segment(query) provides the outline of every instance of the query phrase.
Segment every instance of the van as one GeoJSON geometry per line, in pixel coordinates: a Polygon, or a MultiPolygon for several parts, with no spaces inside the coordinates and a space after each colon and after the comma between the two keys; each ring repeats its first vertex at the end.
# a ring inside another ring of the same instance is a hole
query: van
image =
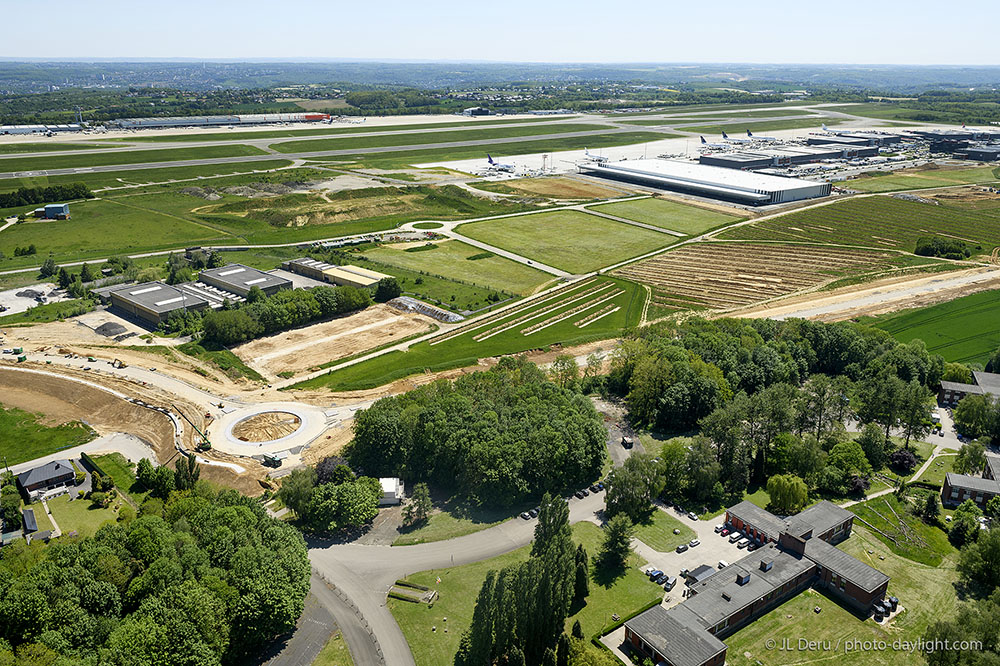
{"type": "Polygon", "coordinates": [[[750,543],[750,539],[748,538],[744,538],[739,541],[736,543],[738,549],[742,549],[747,547],[750,543]]]}
{"type": "Polygon", "coordinates": [[[669,592],[674,588],[677,582],[677,576],[669,576],[666,580],[663,585],[664,589],[669,592]]]}
{"type": "Polygon", "coordinates": [[[721,570],[729,566],[728,562],[724,560],[720,560],[717,566],[719,570],[721,570]]]}

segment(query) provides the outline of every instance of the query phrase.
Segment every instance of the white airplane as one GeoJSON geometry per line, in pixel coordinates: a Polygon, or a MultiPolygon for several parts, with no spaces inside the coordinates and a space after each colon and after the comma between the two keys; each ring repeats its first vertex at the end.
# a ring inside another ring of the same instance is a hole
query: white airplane
{"type": "Polygon", "coordinates": [[[729,137],[723,130],[722,135],[723,140],[729,143],[735,143],[740,144],[751,143],[752,141],[751,139],[733,138],[729,137]]]}
{"type": "Polygon", "coordinates": [[[703,136],[700,136],[701,145],[706,147],[713,148],[729,148],[728,144],[720,143],[711,143],[707,142],[703,136]]]}
{"type": "Polygon", "coordinates": [[[595,162],[599,164],[605,163],[609,161],[609,157],[605,156],[594,155],[588,152],[590,151],[585,147],[585,157],[591,161],[595,162]]]}
{"type": "Polygon", "coordinates": [[[835,130],[828,128],[825,124],[821,124],[821,128],[825,133],[830,134],[837,136],[848,136],[856,133],[851,130],[835,130]]]}
{"type": "Polygon", "coordinates": [[[502,164],[495,161],[493,159],[488,153],[487,156],[488,164],[490,170],[502,172],[514,172],[516,167],[512,164],[502,164]]]}
{"type": "Polygon", "coordinates": [[[768,142],[775,142],[779,140],[775,137],[753,135],[751,131],[748,128],[747,132],[747,136],[751,139],[755,141],[768,142]]]}

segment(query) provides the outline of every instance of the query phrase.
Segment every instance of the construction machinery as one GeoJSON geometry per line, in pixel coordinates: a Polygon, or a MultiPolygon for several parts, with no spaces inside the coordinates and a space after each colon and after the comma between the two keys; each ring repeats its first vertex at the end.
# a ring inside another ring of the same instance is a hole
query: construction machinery
{"type": "Polygon", "coordinates": [[[127,364],[119,359],[114,359],[112,363],[112,367],[116,369],[126,368],[127,364]]]}
{"type": "Polygon", "coordinates": [[[177,412],[194,430],[201,438],[201,441],[196,445],[196,450],[201,451],[212,449],[208,436],[189,418],[175,405],[171,405],[175,412],[177,412]]]}

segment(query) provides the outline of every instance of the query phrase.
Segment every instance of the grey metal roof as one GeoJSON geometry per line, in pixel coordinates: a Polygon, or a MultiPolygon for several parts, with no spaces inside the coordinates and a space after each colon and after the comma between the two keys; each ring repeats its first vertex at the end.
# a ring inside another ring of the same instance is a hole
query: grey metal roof
{"type": "Polygon", "coordinates": [[[983,478],[949,472],[946,475],[946,481],[950,486],[975,491],[981,491],[996,494],[1000,494],[1000,485],[997,481],[983,478]]]}
{"type": "Polygon", "coordinates": [[[725,644],[707,631],[696,620],[682,605],[666,610],[661,605],[657,605],[626,622],[627,626],[674,666],[699,666],[726,649],[725,644]]]}
{"type": "Polygon", "coordinates": [[[853,518],[853,514],[845,509],[828,501],[824,500],[804,510],[795,516],[795,520],[809,523],[813,529],[813,536],[818,536],[853,518]]]}
{"type": "Polygon", "coordinates": [[[772,543],[757,550],[699,583],[691,586],[692,596],[683,604],[709,627],[715,626],[741,609],[757,601],[785,584],[814,569],[816,565],[810,560],[782,550],[772,543]],[[762,560],[771,562],[770,570],[765,571],[760,567],[762,560]],[[737,582],[738,577],[749,577],[743,585],[737,582]]]}
{"type": "Polygon", "coordinates": [[[126,289],[115,290],[111,293],[112,299],[120,299],[137,305],[145,309],[159,314],[168,313],[181,308],[203,307],[208,305],[208,301],[201,297],[160,282],[147,282],[135,285],[131,285],[126,289]]]}
{"type": "Polygon", "coordinates": [[[987,466],[994,481],[1000,479],[1000,456],[990,453],[986,453],[985,455],[987,466]]]}
{"type": "Polygon", "coordinates": [[[716,570],[711,566],[702,564],[688,573],[688,577],[691,584],[697,584],[698,582],[702,581],[715,574],[716,570]]]}
{"type": "Polygon", "coordinates": [[[770,538],[776,539],[785,528],[785,522],[773,514],[747,500],[745,500],[727,509],[727,513],[738,518],[746,524],[750,525],[763,532],[770,538]]]}
{"type": "Polygon", "coordinates": [[[941,386],[943,390],[975,394],[979,394],[982,393],[982,388],[974,384],[969,384],[947,381],[941,381],[941,386]]]}
{"type": "Polygon", "coordinates": [[[867,592],[871,592],[889,581],[889,577],[885,574],[843,551],[819,539],[813,539],[806,542],[805,556],[825,568],[837,574],[867,592]]]}
{"type": "Polygon", "coordinates": [[[292,284],[291,280],[240,264],[233,263],[223,267],[204,270],[199,275],[200,280],[220,286],[241,296],[245,296],[254,285],[262,290],[266,290],[273,287],[286,288],[291,288],[292,284]]]}
{"type": "Polygon", "coordinates": [[[18,481],[22,487],[26,488],[31,485],[41,482],[47,483],[64,476],[68,473],[75,474],[75,471],[69,460],[62,459],[50,462],[46,464],[18,474],[18,481]]]}
{"type": "Polygon", "coordinates": [[[1000,374],[994,373],[974,371],[973,374],[975,383],[981,387],[983,391],[992,395],[1000,396],[1000,374]]]}
{"type": "Polygon", "coordinates": [[[35,532],[38,530],[37,520],[34,515],[34,510],[30,508],[25,508],[22,512],[24,531],[28,533],[35,532]]]}

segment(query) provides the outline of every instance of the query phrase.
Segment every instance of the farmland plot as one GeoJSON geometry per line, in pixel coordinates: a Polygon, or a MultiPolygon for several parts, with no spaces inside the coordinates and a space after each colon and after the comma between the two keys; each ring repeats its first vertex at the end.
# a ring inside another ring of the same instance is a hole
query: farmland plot
{"type": "Polygon", "coordinates": [[[925,203],[897,199],[890,196],[851,199],[777,217],[722,232],[717,238],[736,240],[800,241],[865,246],[879,248],[913,251],[919,237],[939,236],[961,240],[988,253],[1000,240],[1000,209],[974,210],[953,205],[925,203]]]}
{"type": "Polygon", "coordinates": [[[688,245],[627,266],[613,272],[617,276],[649,285],[653,288],[653,304],[666,309],[730,309],[785,295],[806,288],[813,287],[848,273],[888,266],[896,253],[806,246],[736,243],[700,243],[688,245]]]}

